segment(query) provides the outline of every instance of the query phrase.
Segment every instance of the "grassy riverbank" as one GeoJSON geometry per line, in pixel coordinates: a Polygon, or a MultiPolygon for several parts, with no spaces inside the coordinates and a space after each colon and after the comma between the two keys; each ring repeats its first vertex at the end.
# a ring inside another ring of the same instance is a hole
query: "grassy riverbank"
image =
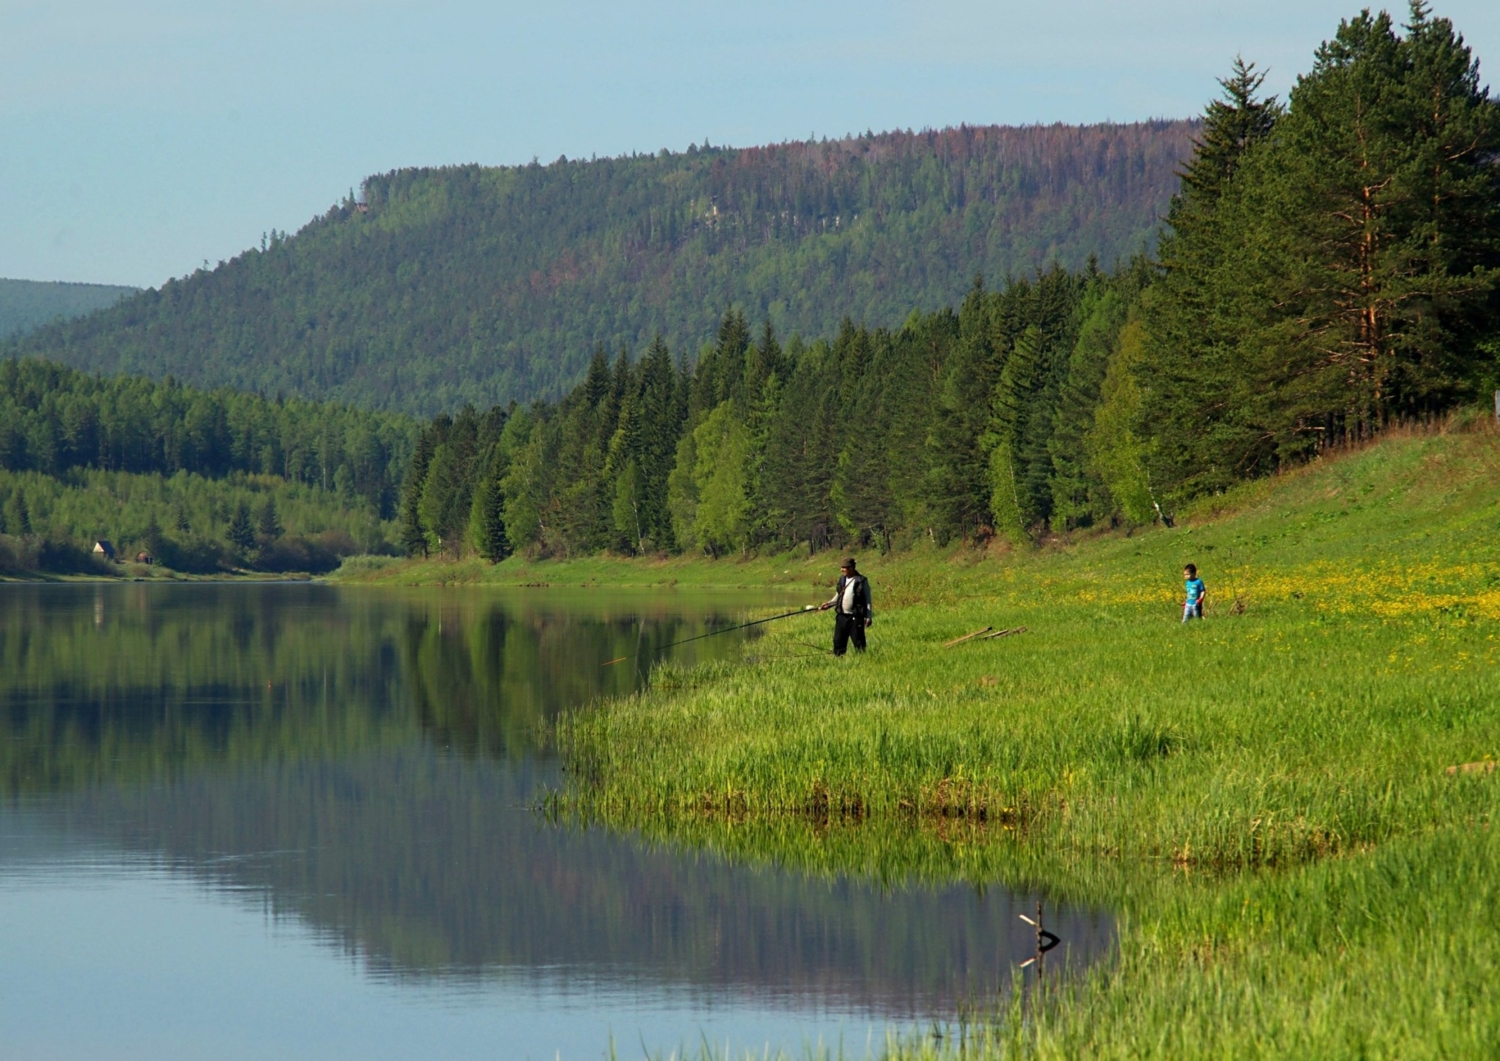
{"type": "MultiPolygon", "coordinates": [[[[331,576],[332,580],[352,584],[389,585],[459,585],[648,588],[751,588],[782,587],[794,590],[806,589],[814,598],[837,578],[840,554],[825,552],[811,557],[803,550],[778,556],[713,560],[699,556],[631,558],[605,555],[565,559],[532,560],[515,555],[496,565],[478,558],[460,560],[353,557],[331,576]]],[[[945,562],[950,554],[932,554],[900,560],[901,567],[945,562]]]]}
{"type": "Polygon", "coordinates": [[[1046,882],[1067,898],[1111,904],[1122,917],[1121,954],[1029,1021],[1004,1020],[988,1033],[983,1053],[1046,1056],[1485,1056],[1499,1040],[1500,843],[1489,826],[1500,806],[1500,772],[1447,773],[1446,767],[1500,756],[1500,439],[1478,430],[1399,437],[1271,482],[1253,484],[1164,530],[973,564],[918,558],[869,567],[882,601],[869,654],[837,661],[821,652],[827,617],[773,626],[745,666],[663,674],[654,692],[569,717],[559,735],[579,777],[578,810],[606,821],[760,857],[894,874],[913,869],[1022,883],[1046,882]],[[1210,585],[1209,621],[1180,626],[1175,604],[1183,562],[1197,561],[1210,585]],[[1027,632],[945,648],[944,642],[986,625],[1027,632]]]}

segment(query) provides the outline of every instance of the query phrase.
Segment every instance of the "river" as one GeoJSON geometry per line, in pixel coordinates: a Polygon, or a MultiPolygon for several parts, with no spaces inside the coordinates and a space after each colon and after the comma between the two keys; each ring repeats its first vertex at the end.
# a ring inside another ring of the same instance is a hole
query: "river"
{"type": "MultiPolygon", "coordinates": [[[[1038,898],[957,884],[933,887],[820,877],[649,844],[635,836],[550,824],[533,809],[539,790],[565,780],[546,738],[557,712],[638,688],[661,658],[688,665],[742,652],[747,633],[665,645],[744,620],[751,610],[786,598],[662,591],[378,589],[306,584],[0,585],[0,1055],[9,1058],[535,1058],[666,1057],[683,1048],[804,1054],[819,1044],[852,1058],[877,1053],[887,1031],[948,1022],[962,1003],[994,998],[1033,943],[1020,917],[1038,898]]],[[[1047,915],[1078,963],[1110,948],[1112,928],[1103,912],[1062,909],[1047,915]]]]}

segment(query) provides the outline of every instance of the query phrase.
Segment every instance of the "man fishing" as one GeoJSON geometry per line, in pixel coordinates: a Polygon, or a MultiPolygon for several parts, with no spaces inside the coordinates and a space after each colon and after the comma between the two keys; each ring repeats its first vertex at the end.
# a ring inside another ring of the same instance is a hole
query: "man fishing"
{"type": "Polygon", "coordinates": [[[833,642],[834,656],[844,656],[851,638],[856,651],[863,652],[866,648],[865,629],[873,623],[873,612],[869,581],[857,572],[855,559],[851,557],[844,560],[841,566],[842,573],[831,599],[820,606],[819,610],[837,608],[833,642]]]}

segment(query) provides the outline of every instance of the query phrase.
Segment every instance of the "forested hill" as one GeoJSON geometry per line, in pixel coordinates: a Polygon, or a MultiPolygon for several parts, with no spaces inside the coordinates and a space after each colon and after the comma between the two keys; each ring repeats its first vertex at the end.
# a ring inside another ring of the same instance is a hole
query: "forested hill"
{"type": "Polygon", "coordinates": [[[638,362],[596,354],[583,382],[560,402],[437,417],[417,441],[401,509],[408,551],[444,555],[702,549],[712,553],[798,546],[858,548],[1001,534],[1020,544],[1079,526],[1170,520],[1177,505],[1361,440],[1394,425],[1446,415],[1500,389],[1500,111],[1460,33],[1414,0],[1406,24],[1366,11],[1341,23],[1284,101],[1261,94],[1264,75],[1238,61],[1209,106],[1154,262],[1142,256],[1115,270],[1053,268],[990,285],[974,284],[953,311],[916,306],[897,329],[842,324],[835,336],[804,343],[731,311],[697,364],[678,367],[666,345],[654,342],[638,362]]]}
{"type": "Polygon", "coordinates": [[[361,197],[335,206],[294,236],[279,235],[216,269],[176,280],[87,319],[65,323],[12,343],[8,352],[40,355],[91,370],[175,377],[189,383],[291,394],[422,413],[563,393],[581,377],[596,346],[640,352],[659,331],[674,351],[695,351],[713,336],[726,305],[771,321],[779,334],[823,335],[844,315],[871,326],[897,325],[916,307],[933,308],[960,300],[977,272],[996,280],[1053,263],[1076,269],[1095,256],[1106,266],[1149,247],[1171,198],[1198,123],[1162,121],[1127,125],[972,127],[740,149],[692,147],[685,152],[498,168],[472,166],[398,171],[366,180],[361,197]]]}
{"type": "Polygon", "coordinates": [[[136,288],[111,285],[0,279],[0,338],[21,334],[57,320],[78,317],[114,304],[127,296],[138,293],[136,288]]]}

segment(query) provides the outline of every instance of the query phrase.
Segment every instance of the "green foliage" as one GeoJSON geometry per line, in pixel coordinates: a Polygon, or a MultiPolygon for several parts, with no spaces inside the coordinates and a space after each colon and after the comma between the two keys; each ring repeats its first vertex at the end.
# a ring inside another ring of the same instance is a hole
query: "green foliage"
{"type": "Polygon", "coordinates": [[[628,458],[616,480],[614,498],[611,513],[614,530],[626,544],[626,548],[631,551],[644,551],[644,532],[641,513],[643,494],[638,467],[633,458],[628,458]]]}
{"type": "Polygon", "coordinates": [[[349,506],[365,504],[387,519],[395,510],[397,482],[409,459],[416,425],[402,416],[364,412],[329,404],[298,400],[276,401],[222,390],[207,392],[184,387],[170,379],[159,383],[137,378],[104,379],[54,364],[32,360],[0,360],[0,469],[58,475],[78,468],[172,475],[181,470],[217,479],[231,473],[266,474],[343,494],[349,506]]]}
{"type": "Polygon", "coordinates": [[[10,492],[3,511],[4,518],[3,531],[8,534],[19,538],[34,533],[30,515],[30,509],[26,501],[24,488],[17,486],[10,492]]]}
{"type": "MultiPolygon", "coordinates": [[[[511,547],[534,555],[569,556],[609,549],[635,553],[697,548],[713,554],[799,545],[890,548],[895,542],[981,537],[999,520],[1020,539],[1046,525],[1060,497],[1067,527],[1111,522],[1118,514],[1082,440],[1092,424],[1103,375],[1145,271],[1137,264],[1114,274],[1053,270],[989,291],[977,283],[959,310],[914,315],[896,332],[843,323],[836,338],[782,348],[768,322],[755,342],[741,312],[731,309],[692,370],[677,366],[659,338],[634,365],[623,353],[612,368],[597,351],[585,380],[557,405],[538,403],[516,417],[503,473],[491,472],[511,547]],[[997,492],[992,470],[1002,458],[1015,466],[1004,492],[997,492]],[[1008,497],[1017,508],[1013,517],[995,507],[1008,497]]],[[[483,553],[477,538],[437,529],[473,527],[473,503],[486,462],[463,456],[490,448],[451,442],[470,409],[456,421],[439,416],[418,440],[402,508],[409,555],[483,553]]],[[[498,424],[509,414],[497,407],[486,416],[498,424]]]]}
{"type": "Polygon", "coordinates": [[[469,543],[480,556],[493,563],[503,560],[511,552],[504,521],[504,497],[501,485],[506,471],[503,449],[497,442],[486,474],[481,476],[475,489],[469,524],[469,543]]]}
{"type": "Polygon", "coordinates": [[[749,543],[750,513],[747,491],[750,453],[748,431],[737,415],[732,402],[723,402],[693,432],[691,475],[697,498],[692,520],[685,522],[692,541],[716,556],[720,550],[743,550],[749,543]]]}
{"type": "Polygon", "coordinates": [[[248,506],[244,501],[239,501],[236,506],[225,535],[226,540],[243,553],[249,552],[256,544],[248,506]]]}
{"type": "Polygon", "coordinates": [[[269,542],[274,541],[282,536],[284,529],[277,514],[273,497],[268,496],[263,503],[257,517],[256,530],[262,540],[269,542]]]}
{"type": "Polygon", "coordinates": [[[28,510],[32,531],[31,545],[16,545],[13,560],[0,562],[14,573],[122,573],[114,564],[96,569],[87,553],[97,539],[111,540],[122,559],[132,559],[142,550],[172,570],[209,574],[248,566],[267,571],[327,571],[350,553],[393,553],[394,525],[345,495],[271,476],[235,474],[216,479],[181,471],[171,476],[76,469],[58,476],[0,470],[0,513],[10,513],[20,498],[28,510]],[[275,538],[257,537],[254,514],[270,507],[282,532],[275,538]]]}
{"type": "MultiPolygon", "coordinates": [[[[742,310],[730,308],[691,371],[672,363],[660,335],[636,365],[622,352],[611,375],[600,349],[584,383],[555,405],[537,404],[524,477],[504,485],[512,542],[536,555],[565,556],[612,548],[633,551],[860,548],[984,538],[995,532],[1020,545],[1063,530],[1166,519],[1177,505],[1293,463],[1402,419],[1443,414],[1500,376],[1494,348],[1500,320],[1500,109],[1479,86],[1477,66],[1449,24],[1416,7],[1402,37],[1386,15],[1363,15],[1341,26],[1285,105],[1258,96],[1262,75],[1240,60],[1207,115],[1155,264],[1141,258],[1106,274],[1092,261],[1074,273],[1055,265],[989,290],[976,278],[958,309],[909,313],[899,329],[862,326],[845,317],[834,337],[780,347],[769,317],[757,342],[742,310]]],[[[468,498],[441,450],[424,489],[468,498]]],[[[416,514],[432,526],[442,519],[435,509],[416,514]]]]}
{"type": "Polygon", "coordinates": [[[1500,269],[1500,108],[1481,85],[1477,63],[1450,24],[1415,4],[1403,37],[1387,14],[1366,12],[1342,25],[1294,87],[1286,108],[1253,97],[1260,80],[1244,66],[1225,84],[1227,100],[1210,108],[1195,173],[1169,215],[1171,231],[1161,244],[1162,282],[1145,304],[1148,355],[1140,363],[1143,426],[1154,424],[1159,443],[1150,453],[1152,478],[1168,496],[1189,497],[1305,457],[1343,439],[1364,437],[1393,421],[1436,414],[1471,396],[1494,374],[1491,341],[1497,326],[1496,283],[1500,269]]]}
{"type": "MultiPolygon", "coordinates": [[[[1109,359],[1099,389],[1099,403],[1083,441],[1087,464],[1097,475],[1109,499],[1108,504],[1117,510],[1128,523],[1139,525],[1153,522],[1156,516],[1146,471],[1147,441],[1136,432],[1141,416],[1141,397],[1136,375],[1142,354],[1143,330],[1138,322],[1131,322],[1121,331],[1116,349],[1109,359]]],[[[1171,425],[1162,425],[1157,434],[1172,430],[1171,425]]]]}
{"type": "Polygon", "coordinates": [[[1195,122],[1084,126],[970,127],[741,149],[696,147],[684,152],[500,168],[472,166],[394,171],[365,181],[362,203],[339,203],[291,238],[279,236],[215,269],[166,283],[90,318],[52,327],[17,342],[14,349],[96,371],[175,377],[196,384],[337,400],[429,416],[461,407],[559,397],[580,380],[595,347],[644,349],[659,331],[674,350],[693,350],[713,333],[720,308],[736,304],[784,334],[818,334],[840,317],[895,327],[914,306],[938,306],[959,298],[975,270],[998,278],[1057,263],[1079,269],[1093,253],[1109,264],[1145,249],[1177,183],[1174,171],[1188,154],[1195,122]]]}

